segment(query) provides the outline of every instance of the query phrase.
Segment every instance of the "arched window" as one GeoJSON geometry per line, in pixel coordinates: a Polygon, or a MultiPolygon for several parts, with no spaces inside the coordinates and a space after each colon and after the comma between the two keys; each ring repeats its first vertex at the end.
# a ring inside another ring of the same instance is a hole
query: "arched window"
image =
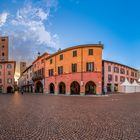
{"type": "Polygon", "coordinates": [[[7,66],[8,69],[11,69],[12,67],[11,63],[10,65],[9,63],[7,66]]]}
{"type": "Polygon", "coordinates": [[[5,55],[3,51],[2,56],[4,56],[5,55]]]}

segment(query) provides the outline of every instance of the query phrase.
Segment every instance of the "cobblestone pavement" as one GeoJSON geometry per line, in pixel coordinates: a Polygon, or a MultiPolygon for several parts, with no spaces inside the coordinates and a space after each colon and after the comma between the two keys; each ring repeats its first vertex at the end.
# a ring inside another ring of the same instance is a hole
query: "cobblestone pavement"
{"type": "Polygon", "coordinates": [[[56,96],[34,95],[26,94],[22,95],[17,93],[12,95],[7,94],[5,95],[0,95],[0,140],[139,140],[140,138],[140,94],[112,95],[108,97],[94,97],[56,96]]]}

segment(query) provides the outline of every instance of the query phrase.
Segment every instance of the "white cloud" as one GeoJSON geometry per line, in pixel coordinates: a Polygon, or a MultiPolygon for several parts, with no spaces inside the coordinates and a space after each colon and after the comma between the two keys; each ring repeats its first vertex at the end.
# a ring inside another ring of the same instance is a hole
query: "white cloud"
{"type": "Polygon", "coordinates": [[[0,27],[2,27],[6,22],[8,15],[8,13],[4,12],[1,14],[0,15],[0,27]]]}
{"type": "Polygon", "coordinates": [[[57,43],[58,43],[56,39],[58,39],[58,36],[57,38],[53,35],[48,31],[47,30],[44,24],[44,21],[48,20],[49,14],[49,10],[45,11],[43,9],[39,8],[33,7],[30,5],[28,5],[28,6],[21,9],[17,11],[16,18],[17,19],[12,20],[12,24],[15,26],[21,26],[25,27],[22,29],[29,31],[27,32],[32,32],[32,36],[30,37],[35,36],[33,37],[38,39],[34,41],[38,44],[46,44],[48,46],[53,47],[57,47],[57,43]]]}
{"type": "Polygon", "coordinates": [[[43,6],[39,4],[31,3],[25,4],[22,8],[18,9],[15,15],[10,14],[8,20],[8,26],[3,26],[7,19],[8,13],[2,13],[0,16],[2,19],[0,23],[1,27],[0,30],[0,34],[9,36],[9,40],[10,56],[11,58],[16,60],[17,61],[17,65],[18,67],[17,72],[19,72],[19,62],[21,61],[25,61],[29,63],[30,63],[34,60],[37,55],[38,50],[40,53],[56,51],[59,47],[59,38],[57,34],[56,33],[52,34],[46,27],[46,23],[49,22],[49,18],[51,11],[52,8],[56,6],[55,0],[51,0],[54,2],[52,2],[49,0],[41,0],[45,2],[47,5],[45,8],[43,3],[43,6]]]}
{"type": "Polygon", "coordinates": [[[39,8],[36,14],[39,16],[42,21],[47,19],[47,18],[49,14],[49,13],[50,12],[46,13],[40,8],[39,8]]]}

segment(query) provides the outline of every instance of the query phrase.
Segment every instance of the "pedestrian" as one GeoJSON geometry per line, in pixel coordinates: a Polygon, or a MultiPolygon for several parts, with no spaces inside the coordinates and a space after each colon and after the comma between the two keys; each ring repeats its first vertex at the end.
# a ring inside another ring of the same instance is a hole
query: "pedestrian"
{"type": "Polygon", "coordinates": [[[105,96],[107,92],[107,88],[105,87],[104,87],[104,94],[105,96]]]}
{"type": "Polygon", "coordinates": [[[21,91],[21,92],[23,96],[23,88],[21,91]]]}

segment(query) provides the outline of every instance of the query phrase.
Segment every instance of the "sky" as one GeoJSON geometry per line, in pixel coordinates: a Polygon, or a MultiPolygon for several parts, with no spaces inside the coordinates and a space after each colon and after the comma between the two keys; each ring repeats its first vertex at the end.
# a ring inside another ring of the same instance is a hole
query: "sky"
{"type": "Polygon", "coordinates": [[[54,53],[60,48],[62,49],[76,45],[85,44],[95,44],[101,41],[104,45],[103,55],[103,59],[105,59],[117,62],[131,66],[135,68],[140,68],[139,56],[140,50],[140,7],[140,0],[0,0],[0,35],[4,35],[9,36],[9,47],[10,59],[13,59],[17,61],[16,78],[19,76],[19,61],[26,61],[29,65],[37,56],[38,52],[42,53],[45,52],[54,53]]]}

